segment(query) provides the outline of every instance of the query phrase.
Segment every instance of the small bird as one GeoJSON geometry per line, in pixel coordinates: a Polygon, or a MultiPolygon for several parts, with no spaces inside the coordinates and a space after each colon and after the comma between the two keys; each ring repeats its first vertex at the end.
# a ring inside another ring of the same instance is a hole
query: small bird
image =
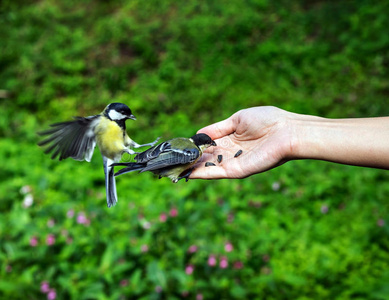
{"type": "Polygon", "coordinates": [[[139,145],[127,135],[125,121],[128,119],[136,120],[129,107],[122,103],[111,103],[105,108],[101,114],[87,117],[73,117],[76,120],[52,124],[50,129],[37,134],[48,137],[37,144],[40,146],[46,146],[45,153],[52,153],[51,158],[54,159],[58,156],[60,161],[69,157],[81,161],[85,160],[90,162],[93,154],[96,143],[102,155],[104,167],[107,202],[108,207],[114,206],[117,202],[116,184],[114,176],[114,170],[111,164],[120,161],[121,157],[123,153],[135,154],[137,153],[128,147],[137,148],[147,146],[154,146],[158,139],[151,143],[139,145]]]}
{"type": "Polygon", "coordinates": [[[160,176],[158,177],[168,177],[175,183],[184,178],[188,181],[190,175],[193,170],[193,166],[202,155],[205,149],[211,146],[216,146],[216,143],[206,134],[201,133],[195,135],[190,138],[175,138],[162,143],[136,155],[134,159],[137,162],[121,163],[116,163],[111,166],[127,166],[114,174],[117,176],[130,172],[140,170],[140,172],[150,171],[160,176]]]}

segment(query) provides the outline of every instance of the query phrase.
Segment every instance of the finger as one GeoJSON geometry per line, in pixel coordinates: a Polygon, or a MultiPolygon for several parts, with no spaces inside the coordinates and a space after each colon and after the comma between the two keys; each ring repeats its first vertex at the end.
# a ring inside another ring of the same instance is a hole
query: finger
{"type": "Polygon", "coordinates": [[[190,177],[192,179],[219,179],[226,178],[226,172],[224,168],[220,166],[213,166],[205,167],[203,162],[200,167],[194,169],[191,174],[190,177]]]}
{"type": "Polygon", "coordinates": [[[200,159],[196,164],[195,167],[199,167],[200,165],[205,163],[206,162],[211,162],[215,163],[215,161],[216,161],[214,152],[209,152],[211,153],[203,153],[202,157],[200,159]]]}
{"type": "Polygon", "coordinates": [[[230,153],[223,151],[216,150],[211,153],[204,153],[199,162],[195,165],[195,169],[191,172],[190,178],[195,179],[193,178],[202,179],[218,179],[227,178],[227,174],[226,165],[231,158],[232,157],[230,153]],[[212,163],[215,165],[206,166],[206,163],[212,163]]]}
{"type": "Polygon", "coordinates": [[[236,127],[236,123],[234,115],[224,120],[205,127],[199,130],[198,133],[204,133],[208,135],[213,139],[216,139],[221,138],[234,132],[236,127]]]}
{"type": "Polygon", "coordinates": [[[212,170],[211,171],[210,173],[210,169],[214,169],[218,167],[222,169],[224,169],[218,164],[217,160],[217,156],[214,151],[211,153],[204,153],[199,161],[196,163],[195,168],[192,172],[190,176],[190,178],[195,179],[193,178],[204,179],[215,179],[214,175],[212,175],[212,170]],[[214,166],[209,166],[205,167],[206,163],[213,163],[216,165],[214,166]]]}

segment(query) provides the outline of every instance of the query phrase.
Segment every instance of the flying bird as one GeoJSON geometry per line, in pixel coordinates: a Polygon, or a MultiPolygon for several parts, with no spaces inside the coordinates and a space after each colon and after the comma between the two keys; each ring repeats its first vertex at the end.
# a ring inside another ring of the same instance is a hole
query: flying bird
{"type": "Polygon", "coordinates": [[[97,144],[103,158],[107,203],[108,207],[114,206],[117,202],[116,184],[114,176],[114,170],[111,166],[114,162],[119,162],[123,153],[136,154],[136,152],[129,147],[136,148],[155,145],[159,138],[151,143],[141,145],[137,143],[129,137],[126,131],[126,119],[136,120],[130,108],[126,105],[122,103],[111,103],[105,108],[101,114],[85,117],[74,117],[74,120],[52,124],[50,129],[37,133],[42,136],[47,136],[37,145],[46,147],[44,152],[47,154],[51,153],[51,158],[54,159],[58,157],[60,161],[69,157],[81,161],[85,160],[90,162],[96,145],[97,144]]]}

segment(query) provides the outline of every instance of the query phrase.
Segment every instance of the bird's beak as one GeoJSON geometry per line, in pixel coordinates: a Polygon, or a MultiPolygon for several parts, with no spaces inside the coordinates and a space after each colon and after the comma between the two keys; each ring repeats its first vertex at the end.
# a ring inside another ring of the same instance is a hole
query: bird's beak
{"type": "Polygon", "coordinates": [[[211,146],[217,146],[216,142],[214,141],[212,141],[211,146]]]}
{"type": "Polygon", "coordinates": [[[136,120],[136,117],[132,114],[127,118],[134,120],[136,120]]]}

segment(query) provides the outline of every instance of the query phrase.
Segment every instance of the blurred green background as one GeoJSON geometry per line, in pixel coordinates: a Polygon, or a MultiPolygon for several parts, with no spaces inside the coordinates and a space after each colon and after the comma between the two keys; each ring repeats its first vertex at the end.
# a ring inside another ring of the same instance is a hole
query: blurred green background
{"type": "Polygon", "coordinates": [[[389,16],[389,2],[385,0],[335,1],[308,0],[292,1],[251,0],[209,1],[87,1],[24,1],[2,0],[0,6],[0,160],[0,298],[5,299],[378,299],[389,299],[389,175],[387,171],[347,166],[315,161],[294,161],[273,170],[242,180],[192,181],[173,184],[167,179],[158,180],[151,174],[130,174],[118,178],[119,205],[109,210],[106,206],[102,161],[97,149],[91,163],[70,160],[52,161],[36,144],[39,138],[35,132],[45,129],[51,123],[99,113],[110,102],[123,102],[129,105],[139,120],[126,122],[130,136],[139,143],[149,142],[160,136],[164,139],[180,136],[191,136],[202,127],[227,117],[240,109],[260,105],[272,105],[296,112],[334,118],[389,115],[389,16]]]}

